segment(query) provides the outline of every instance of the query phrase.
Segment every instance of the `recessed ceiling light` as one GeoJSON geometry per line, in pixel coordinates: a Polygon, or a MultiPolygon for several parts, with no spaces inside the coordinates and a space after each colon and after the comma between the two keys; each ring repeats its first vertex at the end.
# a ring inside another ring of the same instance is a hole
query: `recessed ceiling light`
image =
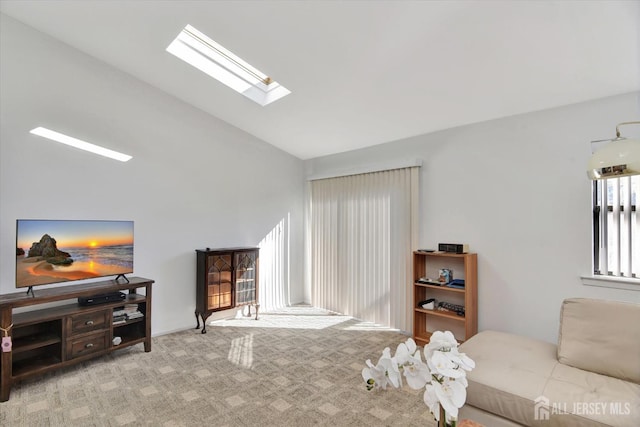
{"type": "Polygon", "coordinates": [[[131,160],[132,156],[124,154],[93,144],[50,130],[43,127],[38,127],[31,130],[30,133],[58,142],[78,148],[87,151],[107,157],[124,162],[131,160]]]}
{"type": "Polygon", "coordinates": [[[231,88],[263,106],[275,101],[289,94],[290,91],[213,40],[188,24],[165,50],[231,88]]]}

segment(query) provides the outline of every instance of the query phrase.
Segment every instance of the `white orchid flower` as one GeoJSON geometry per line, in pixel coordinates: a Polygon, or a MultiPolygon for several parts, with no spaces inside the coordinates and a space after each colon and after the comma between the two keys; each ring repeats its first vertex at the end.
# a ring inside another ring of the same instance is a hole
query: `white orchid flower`
{"type": "Polygon", "coordinates": [[[460,382],[465,388],[465,390],[468,386],[468,382],[466,376],[467,375],[465,375],[461,377],[456,379],[456,381],[460,382]]]}
{"type": "Polygon", "coordinates": [[[428,365],[432,373],[433,374],[440,375],[446,377],[455,378],[459,378],[465,375],[465,371],[457,368],[459,367],[449,358],[448,352],[443,352],[437,351],[433,353],[431,358],[427,360],[428,365]]]}
{"type": "Polygon", "coordinates": [[[440,405],[435,389],[434,385],[432,383],[428,383],[425,387],[425,391],[423,399],[425,404],[427,405],[431,413],[434,415],[435,419],[439,421],[440,417],[440,405]]]}
{"type": "Polygon", "coordinates": [[[459,353],[456,347],[447,353],[451,360],[461,368],[467,371],[471,371],[475,366],[475,362],[464,353],[459,353]]]}
{"type": "Polygon", "coordinates": [[[449,331],[442,332],[440,331],[436,331],[431,335],[429,343],[424,348],[424,355],[427,360],[430,358],[434,351],[449,351],[453,348],[457,348],[458,344],[453,334],[449,331]]]}
{"type": "Polygon", "coordinates": [[[386,373],[389,382],[396,388],[401,387],[401,374],[397,363],[395,359],[390,356],[390,351],[387,347],[383,353],[383,354],[378,363],[378,365],[383,367],[386,373]]]}
{"type": "Polygon", "coordinates": [[[367,385],[367,389],[370,390],[375,387],[375,388],[380,389],[378,388],[386,389],[388,381],[385,370],[385,368],[379,365],[378,366],[374,366],[369,358],[366,362],[368,367],[362,369],[362,376],[365,381],[367,385]]]}
{"type": "Polygon", "coordinates": [[[445,377],[441,384],[436,381],[432,381],[433,386],[438,400],[443,407],[446,413],[450,416],[456,418],[458,417],[458,409],[463,406],[466,400],[466,388],[461,382],[454,379],[450,379],[445,377]]]}
{"type": "Polygon", "coordinates": [[[413,339],[414,338],[409,337],[406,342],[405,344],[411,354],[414,354],[418,348],[417,345],[413,339]]]}
{"type": "Polygon", "coordinates": [[[392,357],[389,347],[385,348],[376,366],[369,360],[366,361],[367,367],[363,369],[362,375],[367,384],[367,389],[380,388],[385,389],[389,383],[397,388],[402,386],[402,375],[406,378],[407,384],[414,389],[425,387],[423,399],[436,420],[440,420],[440,410],[444,411],[447,422],[457,419],[458,409],[464,405],[468,383],[465,373],[475,368],[475,362],[465,354],[458,351],[458,342],[450,331],[441,332],[437,331],[432,334],[429,344],[424,347],[425,362],[422,361],[421,352],[412,337],[397,346],[396,354],[392,357]]]}
{"type": "Polygon", "coordinates": [[[417,350],[417,346],[415,342],[412,338],[408,338],[406,342],[398,344],[396,351],[395,358],[399,366],[400,365],[404,365],[409,359],[417,350]]]}
{"type": "Polygon", "coordinates": [[[401,366],[405,364],[410,359],[411,355],[407,346],[405,343],[401,343],[399,344],[398,344],[394,358],[395,359],[397,364],[401,366]]]}
{"type": "Polygon", "coordinates": [[[421,360],[420,351],[415,351],[415,354],[411,355],[403,367],[404,375],[408,385],[415,390],[422,389],[431,378],[431,374],[428,365],[421,360]]]}
{"type": "Polygon", "coordinates": [[[451,331],[434,331],[431,338],[434,342],[442,342],[446,344],[448,344],[452,346],[457,346],[457,341],[451,331]]]}
{"type": "Polygon", "coordinates": [[[390,383],[397,388],[401,385],[401,376],[397,364],[391,356],[390,350],[387,346],[383,351],[382,355],[378,361],[377,365],[374,366],[370,359],[366,360],[367,368],[362,369],[362,376],[366,383],[369,390],[373,388],[378,388],[386,389],[387,385],[390,383]]]}

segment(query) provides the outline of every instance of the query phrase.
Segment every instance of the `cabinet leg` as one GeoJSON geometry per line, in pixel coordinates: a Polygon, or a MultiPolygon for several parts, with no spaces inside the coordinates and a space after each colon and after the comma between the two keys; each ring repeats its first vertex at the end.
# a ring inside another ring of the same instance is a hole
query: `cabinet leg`
{"type": "Polygon", "coordinates": [[[256,312],[255,316],[255,320],[258,320],[258,315],[260,304],[256,304],[255,306],[256,312]]]}
{"type": "Polygon", "coordinates": [[[200,327],[199,316],[199,312],[197,311],[195,311],[195,315],[197,323],[196,329],[199,329],[200,327]]]}
{"type": "Polygon", "coordinates": [[[202,334],[206,334],[206,321],[210,315],[212,313],[207,313],[205,318],[205,316],[201,314],[202,320],[202,328],[201,332],[202,334]]]}

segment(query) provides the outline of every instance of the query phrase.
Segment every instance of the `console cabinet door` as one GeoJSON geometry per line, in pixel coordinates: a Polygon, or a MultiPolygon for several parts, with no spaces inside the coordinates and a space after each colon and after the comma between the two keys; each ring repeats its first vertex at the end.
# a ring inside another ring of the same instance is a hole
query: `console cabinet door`
{"type": "Polygon", "coordinates": [[[221,253],[219,254],[212,254],[208,256],[207,263],[207,275],[206,280],[207,296],[206,298],[207,310],[215,310],[233,307],[232,296],[232,275],[233,271],[232,264],[232,253],[221,253]]]}
{"type": "Polygon", "coordinates": [[[234,261],[235,271],[235,306],[250,304],[255,304],[257,301],[257,251],[244,251],[240,252],[236,252],[234,261]]]}

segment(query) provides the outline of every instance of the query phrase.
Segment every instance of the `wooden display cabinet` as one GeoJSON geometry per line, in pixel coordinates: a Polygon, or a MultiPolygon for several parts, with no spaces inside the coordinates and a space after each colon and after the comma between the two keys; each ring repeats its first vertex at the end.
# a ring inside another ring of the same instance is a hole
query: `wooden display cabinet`
{"type": "Polygon", "coordinates": [[[417,344],[422,346],[428,344],[431,334],[436,331],[451,331],[459,342],[463,342],[477,333],[477,254],[473,253],[463,254],[414,251],[413,256],[413,317],[414,321],[413,330],[413,337],[417,344]],[[440,269],[449,269],[453,271],[453,279],[465,279],[465,289],[460,289],[437,284],[419,283],[419,279],[426,278],[438,281],[440,269]],[[460,315],[455,312],[438,310],[436,305],[433,310],[422,308],[419,303],[432,298],[438,303],[442,302],[464,306],[464,315],[460,315]]]}
{"type": "Polygon", "coordinates": [[[196,306],[195,314],[197,322],[196,328],[200,328],[200,319],[202,319],[202,334],[206,333],[206,320],[213,312],[230,309],[241,306],[248,305],[248,315],[251,316],[251,305],[255,306],[255,318],[258,319],[258,280],[259,248],[231,248],[196,250],[197,255],[196,306]]]}

